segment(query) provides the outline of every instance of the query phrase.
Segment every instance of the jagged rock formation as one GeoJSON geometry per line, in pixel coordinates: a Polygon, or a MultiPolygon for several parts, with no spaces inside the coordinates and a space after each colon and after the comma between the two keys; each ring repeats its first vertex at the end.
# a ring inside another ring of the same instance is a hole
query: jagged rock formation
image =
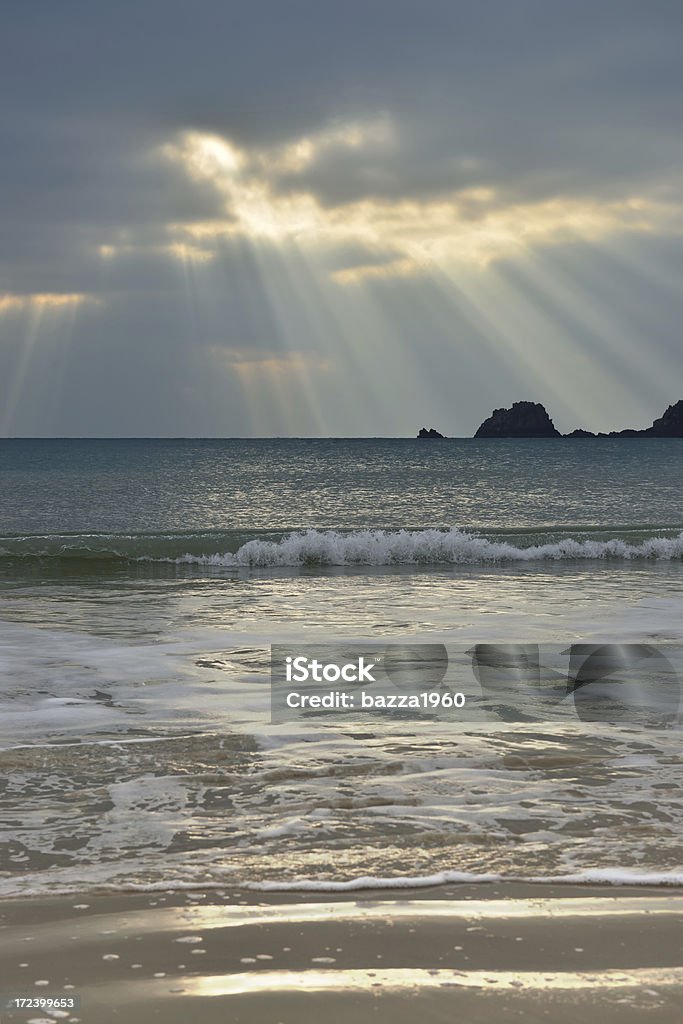
{"type": "Polygon", "coordinates": [[[554,425],[543,405],[527,401],[514,402],[510,409],[495,409],[491,416],[480,425],[474,436],[478,438],[525,437],[561,437],[554,425]]]}
{"type": "Polygon", "coordinates": [[[422,438],[435,439],[444,438],[443,434],[433,428],[428,429],[423,427],[419,431],[417,437],[422,438]]]}
{"type": "Polygon", "coordinates": [[[636,431],[636,436],[669,437],[683,437],[683,399],[668,407],[662,416],[654,420],[652,426],[642,431],[636,431]]]}
{"type": "Polygon", "coordinates": [[[590,431],[585,430],[581,428],[577,428],[571,432],[562,436],[570,438],[593,438],[597,436],[596,434],[590,431]]]}
{"type": "Polygon", "coordinates": [[[683,438],[683,399],[668,407],[661,417],[654,420],[651,427],[640,429],[627,428],[619,431],[612,431],[607,434],[599,434],[600,437],[658,437],[665,438],[670,437],[683,438]]]}

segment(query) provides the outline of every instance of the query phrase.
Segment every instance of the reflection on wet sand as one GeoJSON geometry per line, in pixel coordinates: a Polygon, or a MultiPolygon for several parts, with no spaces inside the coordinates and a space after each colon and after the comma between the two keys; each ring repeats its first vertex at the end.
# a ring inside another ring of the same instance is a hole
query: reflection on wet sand
{"type": "MultiPolygon", "coordinates": [[[[4,992],[80,996],[81,1008],[66,1020],[112,1024],[124,1014],[130,1024],[139,1024],[157,1016],[169,1024],[195,1019],[202,1023],[305,1024],[321,1018],[334,1024],[356,1016],[409,1022],[422,1014],[435,1021],[453,1019],[453,1013],[470,1022],[529,1020],[575,1021],[578,1006],[587,1024],[641,1024],[644,1015],[658,1024],[679,1024],[683,989],[683,890],[676,888],[612,888],[486,883],[389,892],[314,894],[194,891],[74,896],[4,902],[0,907],[0,970],[4,992]]],[[[3,1024],[26,1019],[25,1014],[3,1013],[3,1024]]]]}

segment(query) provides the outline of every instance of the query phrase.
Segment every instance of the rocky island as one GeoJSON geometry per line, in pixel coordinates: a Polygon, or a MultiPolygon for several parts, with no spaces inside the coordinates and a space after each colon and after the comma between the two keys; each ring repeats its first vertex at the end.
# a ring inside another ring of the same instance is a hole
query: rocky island
{"type": "MultiPolygon", "coordinates": [[[[498,408],[481,424],[474,435],[475,438],[569,438],[573,439],[653,437],[664,438],[670,437],[683,438],[683,399],[669,406],[661,416],[654,420],[651,426],[643,429],[627,428],[607,433],[595,433],[579,427],[564,435],[558,431],[544,406],[530,401],[517,401],[509,408],[498,408]]],[[[416,436],[421,439],[444,439],[445,435],[434,428],[422,427],[416,436]]]]}
{"type": "Polygon", "coordinates": [[[555,427],[547,412],[542,404],[525,401],[514,402],[510,409],[499,408],[493,411],[492,415],[481,424],[474,436],[478,438],[499,437],[561,437],[560,433],[555,427]]]}
{"type": "Polygon", "coordinates": [[[642,429],[628,428],[607,433],[596,433],[578,428],[567,434],[562,435],[555,427],[543,404],[526,401],[515,402],[510,409],[496,409],[480,426],[475,434],[475,438],[530,438],[561,437],[574,438],[617,437],[631,438],[636,437],[683,437],[683,399],[668,407],[661,417],[654,420],[652,426],[642,429]]]}

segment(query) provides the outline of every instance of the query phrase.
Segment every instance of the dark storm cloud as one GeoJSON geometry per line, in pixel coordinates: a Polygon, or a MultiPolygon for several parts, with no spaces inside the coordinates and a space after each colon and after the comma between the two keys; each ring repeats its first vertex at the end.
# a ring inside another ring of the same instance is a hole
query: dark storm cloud
{"type": "Polygon", "coordinates": [[[330,118],[352,118],[385,111],[396,118],[405,135],[388,168],[375,155],[367,164],[330,153],[301,178],[330,202],[376,193],[398,196],[467,184],[473,175],[452,164],[467,157],[481,161],[487,181],[520,190],[584,188],[609,176],[635,178],[674,171],[682,153],[678,129],[681,80],[680,50],[683,10],[679,3],[605,2],[524,0],[470,3],[378,1],[342,3],[298,1],[239,4],[203,0],[191,5],[170,0],[97,4],[74,1],[63,4],[13,5],[3,11],[3,58],[0,72],[4,102],[2,191],[10,215],[36,206],[45,217],[73,216],[98,205],[104,219],[163,216],[165,200],[195,216],[196,193],[172,182],[165,187],[135,161],[140,151],[182,127],[212,129],[245,144],[270,145],[322,127],[330,118]]]}

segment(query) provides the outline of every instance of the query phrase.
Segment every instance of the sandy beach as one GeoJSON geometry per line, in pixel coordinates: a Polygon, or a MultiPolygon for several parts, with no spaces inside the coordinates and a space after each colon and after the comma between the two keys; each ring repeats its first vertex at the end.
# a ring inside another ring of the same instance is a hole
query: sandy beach
{"type": "Polygon", "coordinates": [[[234,890],[64,896],[3,902],[0,914],[0,973],[3,997],[79,997],[79,1009],[2,1011],[1,1022],[75,1020],[100,1024],[125,1019],[132,1024],[146,1020],[289,1024],[323,1019],[330,1024],[352,1019],[411,1022],[421,1017],[430,1021],[572,1021],[679,1023],[683,1001],[683,889],[492,884],[340,893],[281,893],[234,890]]]}

